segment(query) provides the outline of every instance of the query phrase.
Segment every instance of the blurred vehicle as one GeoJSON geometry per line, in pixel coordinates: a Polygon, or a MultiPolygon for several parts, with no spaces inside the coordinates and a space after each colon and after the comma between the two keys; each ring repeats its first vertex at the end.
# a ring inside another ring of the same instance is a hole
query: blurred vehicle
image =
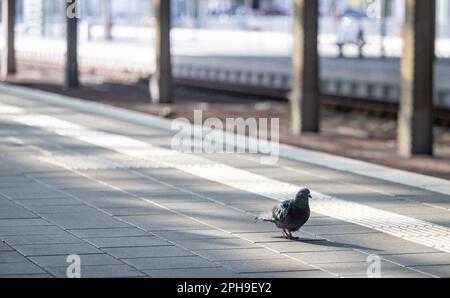
{"type": "Polygon", "coordinates": [[[363,48],[366,43],[365,38],[365,34],[362,22],[367,16],[366,12],[355,10],[347,10],[340,16],[340,20],[339,25],[337,29],[337,41],[336,43],[339,49],[339,54],[342,58],[343,54],[343,47],[348,44],[357,45],[359,52],[359,56],[363,56],[363,48]]]}

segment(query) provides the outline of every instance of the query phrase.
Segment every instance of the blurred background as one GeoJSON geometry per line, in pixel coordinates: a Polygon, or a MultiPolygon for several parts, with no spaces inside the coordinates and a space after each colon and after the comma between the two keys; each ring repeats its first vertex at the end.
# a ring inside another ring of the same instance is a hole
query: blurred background
{"type": "MultiPolygon", "coordinates": [[[[221,48],[225,53],[228,47],[237,47],[221,36],[218,41],[214,30],[259,32],[258,38],[252,33],[253,39],[246,39],[233,36],[234,41],[244,42],[240,46],[244,48],[261,39],[267,42],[267,38],[276,36],[275,40],[268,41],[269,46],[258,48],[258,53],[290,55],[290,36],[293,26],[293,0],[172,0],[173,27],[179,29],[209,29],[208,34],[200,35],[197,40],[188,40],[197,43],[213,41],[218,48],[218,42],[222,40],[221,48]]],[[[326,56],[335,56],[339,54],[340,45],[344,46],[342,55],[349,56],[357,54],[358,50],[346,45],[364,45],[363,54],[370,57],[382,56],[397,57],[401,54],[401,29],[404,18],[404,0],[321,0],[320,39],[321,55],[326,56]]],[[[146,42],[150,37],[148,28],[154,25],[153,2],[148,0],[108,0],[80,0],[81,16],[81,36],[84,41],[95,40],[106,37],[121,41],[146,42]],[[105,31],[102,26],[106,24],[109,28],[105,31]]],[[[23,36],[39,38],[56,39],[64,35],[64,1],[52,0],[17,0],[17,32],[23,36]]],[[[450,0],[437,0],[437,30],[438,42],[437,53],[439,57],[448,58],[450,54],[448,42],[450,38],[450,0]]],[[[174,40],[177,45],[187,41],[187,36],[175,33],[174,40]]]]}
{"type": "Polygon", "coordinates": [[[436,120],[436,155],[434,159],[400,160],[396,153],[397,111],[400,94],[400,57],[402,53],[402,26],[405,16],[405,0],[320,0],[320,20],[319,51],[321,58],[322,134],[294,138],[288,134],[289,106],[287,99],[292,86],[291,61],[293,45],[293,0],[172,0],[172,37],[173,72],[177,90],[173,105],[151,105],[148,90],[148,79],[155,69],[154,30],[155,22],[153,0],[80,0],[81,18],[79,22],[79,57],[82,88],[63,91],[62,86],[65,50],[65,0],[17,0],[16,48],[19,67],[18,74],[7,79],[11,83],[107,103],[173,118],[179,116],[190,118],[195,107],[204,110],[206,117],[280,117],[284,141],[315,149],[418,171],[450,179],[450,166],[438,159],[450,160],[450,0],[437,0],[436,79],[435,88],[436,120]]]}

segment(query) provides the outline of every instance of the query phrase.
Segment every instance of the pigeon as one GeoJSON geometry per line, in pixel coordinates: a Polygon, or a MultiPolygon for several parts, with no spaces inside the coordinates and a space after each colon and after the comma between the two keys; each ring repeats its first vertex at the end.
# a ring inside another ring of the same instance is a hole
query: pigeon
{"type": "Polygon", "coordinates": [[[292,235],[292,232],[296,232],[300,230],[309,219],[310,217],[310,212],[309,199],[312,198],[310,190],[305,188],[305,189],[300,190],[294,199],[285,201],[279,204],[274,207],[271,214],[263,215],[255,219],[258,221],[269,222],[273,223],[280,229],[281,229],[286,237],[291,240],[295,240],[299,239],[292,235]]]}

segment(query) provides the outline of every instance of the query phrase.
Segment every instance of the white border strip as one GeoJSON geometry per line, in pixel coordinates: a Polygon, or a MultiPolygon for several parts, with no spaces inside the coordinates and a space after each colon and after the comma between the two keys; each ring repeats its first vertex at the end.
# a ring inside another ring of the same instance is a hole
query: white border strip
{"type": "MultiPolygon", "coordinates": [[[[450,195],[450,181],[443,179],[386,167],[366,162],[310,150],[299,148],[293,146],[280,144],[280,157],[286,158],[350,173],[409,186],[447,195],[450,195]]],[[[32,100],[37,100],[48,104],[71,108],[76,110],[115,118],[132,123],[143,125],[170,131],[174,121],[142,113],[100,103],[87,101],[33,89],[2,84],[0,84],[0,92],[21,97],[32,100]]],[[[272,144],[260,144],[257,138],[238,135],[238,140],[237,144],[249,144],[252,148],[250,149],[266,148],[272,144]]],[[[191,125],[192,131],[204,135],[212,130],[205,128],[191,125]]],[[[224,132],[226,139],[235,135],[229,132],[224,132]]],[[[179,125],[186,125],[183,122],[179,125]]]]}

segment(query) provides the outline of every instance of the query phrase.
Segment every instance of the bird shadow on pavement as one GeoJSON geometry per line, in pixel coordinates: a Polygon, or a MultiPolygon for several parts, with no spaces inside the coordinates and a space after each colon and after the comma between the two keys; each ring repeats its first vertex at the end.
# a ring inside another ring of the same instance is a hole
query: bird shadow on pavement
{"type": "Polygon", "coordinates": [[[301,243],[315,245],[324,247],[341,248],[356,249],[365,250],[369,250],[373,252],[379,252],[380,250],[363,246],[352,244],[338,242],[334,242],[324,239],[319,239],[309,238],[299,237],[298,239],[294,239],[290,240],[285,237],[281,236],[275,236],[274,239],[284,240],[288,240],[292,242],[296,242],[301,243]]]}

